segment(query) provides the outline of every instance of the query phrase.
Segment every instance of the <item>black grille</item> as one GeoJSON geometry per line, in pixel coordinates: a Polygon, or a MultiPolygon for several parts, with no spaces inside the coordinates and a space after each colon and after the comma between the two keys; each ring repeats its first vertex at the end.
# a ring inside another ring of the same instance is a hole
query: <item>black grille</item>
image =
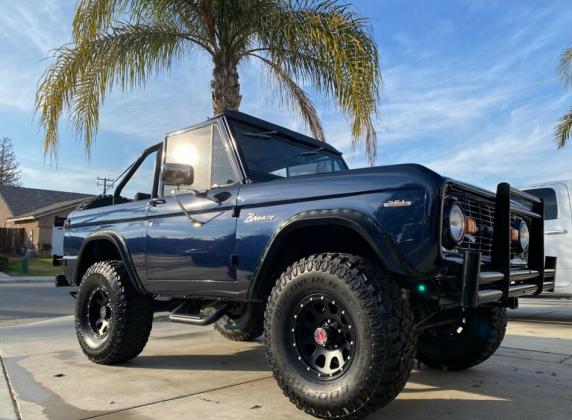
{"type": "MultiPolygon", "coordinates": [[[[468,192],[454,189],[449,192],[448,196],[454,197],[462,208],[466,216],[475,219],[478,227],[477,233],[473,234],[466,234],[463,240],[456,249],[456,251],[476,251],[481,252],[482,261],[486,263],[490,262],[492,251],[495,214],[495,202],[491,199],[487,199],[468,192]]],[[[515,260],[516,256],[526,260],[527,255],[520,255],[516,243],[511,242],[511,260],[515,260]]],[[[530,220],[525,218],[526,223],[530,226],[530,220]]],[[[516,220],[515,215],[511,219],[516,220]]]]}
{"type": "Polygon", "coordinates": [[[478,231],[474,234],[467,234],[457,249],[461,251],[480,251],[484,260],[490,260],[492,249],[494,227],[495,209],[495,203],[481,198],[466,192],[456,191],[453,195],[458,201],[464,212],[467,217],[471,217],[476,220],[478,231]]]}

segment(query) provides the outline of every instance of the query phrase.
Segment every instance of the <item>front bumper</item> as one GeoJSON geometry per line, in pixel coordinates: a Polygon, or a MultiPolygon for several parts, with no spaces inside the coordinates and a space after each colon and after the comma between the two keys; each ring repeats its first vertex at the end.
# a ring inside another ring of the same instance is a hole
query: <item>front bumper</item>
{"type": "Polygon", "coordinates": [[[544,208],[542,200],[511,187],[506,183],[500,183],[497,188],[491,262],[486,270],[482,270],[481,253],[474,251],[464,251],[461,275],[456,278],[455,293],[447,297],[442,303],[470,308],[485,304],[499,304],[503,306],[517,307],[517,297],[528,295],[537,295],[545,291],[554,290],[557,257],[544,257],[544,208]],[[510,233],[512,215],[525,216],[531,219],[530,234],[530,247],[528,253],[528,263],[526,268],[511,266],[511,246],[510,233]],[[527,210],[523,207],[513,205],[513,199],[528,203],[532,210],[527,210]]]}
{"type": "Polygon", "coordinates": [[[537,295],[545,291],[550,291],[554,289],[554,280],[556,269],[556,257],[546,257],[542,270],[526,269],[512,269],[506,274],[501,271],[480,271],[480,253],[467,253],[464,260],[462,281],[461,306],[466,307],[476,307],[480,305],[491,303],[501,303],[507,306],[515,306],[514,299],[526,295],[537,295]]]}

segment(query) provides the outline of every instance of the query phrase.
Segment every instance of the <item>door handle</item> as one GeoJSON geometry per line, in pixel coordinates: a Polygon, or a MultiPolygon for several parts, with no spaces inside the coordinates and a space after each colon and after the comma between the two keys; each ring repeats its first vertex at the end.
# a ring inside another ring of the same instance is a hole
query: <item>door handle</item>
{"type": "Polygon", "coordinates": [[[565,229],[561,229],[563,230],[546,230],[545,233],[547,235],[553,235],[566,234],[569,232],[565,229]]]}
{"type": "Polygon", "coordinates": [[[150,200],[149,201],[149,205],[154,207],[155,206],[158,204],[165,204],[166,202],[167,201],[163,198],[154,198],[150,200]]]}

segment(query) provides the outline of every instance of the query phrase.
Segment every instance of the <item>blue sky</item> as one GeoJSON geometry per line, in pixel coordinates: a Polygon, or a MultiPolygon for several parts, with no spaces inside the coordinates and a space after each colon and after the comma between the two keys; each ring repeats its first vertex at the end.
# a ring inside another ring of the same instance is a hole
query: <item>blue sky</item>
{"type": "MultiPolygon", "coordinates": [[[[476,0],[374,1],[354,1],[355,7],[371,20],[381,53],[383,88],[380,117],[376,122],[379,138],[377,165],[410,162],[423,164],[443,174],[489,188],[504,179],[516,185],[559,179],[572,179],[572,144],[558,152],[551,140],[556,121],[572,104],[572,90],[566,90],[557,78],[556,67],[559,53],[572,43],[572,9],[567,1],[484,1],[476,0]]],[[[90,159],[86,157],[82,144],[64,120],[57,164],[44,159],[40,130],[33,114],[34,95],[38,79],[48,64],[49,51],[69,41],[74,2],[67,0],[0,0],[0,136],[11,136],[23,173],[23,184],[28,187],[97,193],[96,176],[116,176],[147,146],[160,141],[165,133],[199,122],[211,114],[210,93],[210,63],[208,57],[200,54],[176,65],[170,73],[151,82],[145,90],[123,95],[116,93],[107,100],[103,109],[100,130],[90,159]]],[[[303,123],[291,110],[282,108],[261,80],[258,65],[245,63],[240,69],[243,99],[241,110],[297,130],[306,131],[303,123]]],[[[337,112],[336,107],[306,86],[320,113],[330,142],[343,151],[351,167],[365,166],[367,162],[360,149],[352,151],[347,121],[337,112]]]]}

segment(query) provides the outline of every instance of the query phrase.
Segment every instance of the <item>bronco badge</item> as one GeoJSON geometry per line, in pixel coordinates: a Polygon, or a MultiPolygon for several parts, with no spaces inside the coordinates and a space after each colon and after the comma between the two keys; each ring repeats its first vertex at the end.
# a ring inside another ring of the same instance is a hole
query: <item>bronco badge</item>
{"type": "Polygon", "coordinates": [[[404,207],[411,206],[412,202],[408,200],[389,200],[391,201],[384,202],[383,205],[385,207],[404,207]]]}
{"type": "Polygon", "coordinates": [[[259,216],[254,213],[248,213],[245,219],[245,223],[262,222],[271,221],[275,219],[277,215],[270,214],[272,215],[263,215],[259,216]]]}

